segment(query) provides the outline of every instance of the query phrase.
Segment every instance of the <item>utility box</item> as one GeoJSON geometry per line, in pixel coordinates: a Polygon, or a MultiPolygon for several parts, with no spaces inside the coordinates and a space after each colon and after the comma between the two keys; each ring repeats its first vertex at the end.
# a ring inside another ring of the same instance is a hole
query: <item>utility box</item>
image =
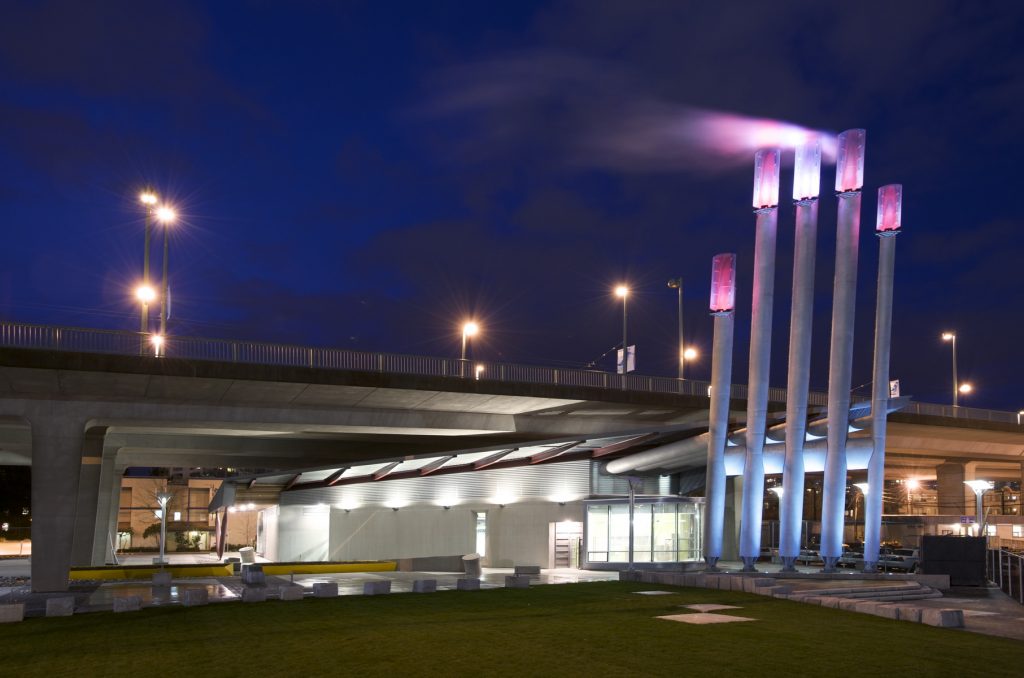
{"type": "Polygon", "coordinates": [[[922,539],[919,572],[923,574],[949,574],[951,586],[986,586],[986,537],[943,536],[925,535],[922,539]]]}

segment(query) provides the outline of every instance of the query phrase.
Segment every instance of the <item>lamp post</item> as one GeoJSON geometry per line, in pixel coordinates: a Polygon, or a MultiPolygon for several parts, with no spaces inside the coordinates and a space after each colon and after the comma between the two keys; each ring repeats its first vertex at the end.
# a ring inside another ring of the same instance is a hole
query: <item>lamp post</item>
{"type": "Polygon", "coordinates": [[[686,358],[686,350],[684,344],[683,321],[683,281],[682,277],[668,279],[667,286],[677,290],[678,346],[679,353],[678,358],[678,378],[681,382],[684,378],[684,365],[686,358]]]}
{"type": "Polygon", "coordinates": [[[958,395],[960,391],[958,382],[957,371],[957,363],[956,336],[955,332],[948,331],[940,335],[943,341],[951,342],[952,348],[952,367],[953,389],[953,407],[958,407],[958,395]]]}
{"type": "Polygon", "coordinates": [[[467,359],[467,346],[469,339],[477,335],[479,331],[479,325],[474,321],[468,321],[463,324],[462,331],[461,356],[460,363],[460,376],[465,377],[465,366],[467,359]]]}
{"type": "Polygon", "coordinates": [[[968,480],[963,482],[974,491],[976,497],[976,522],[978,526],[978,536],[983,536],[985,519],[983,507],[983,497],[986,492],[994,488],[994,482],[985,480],[968,480]]]}
{"type": "MultiPolygon", "coordinates": [[[[147,189],[139,195],[139,202],[145,206],[144,235],[143,281],[137,292],[137,297],[141,303],[140,324],[140,332],[144,335],[149,332],[149,304],[155,299],[155,293],[150,285],[150,252],[151,224],[154,211],[158,198],[152,190],[147,189]]],[[[145,343],[144,338],[140,343],[140,353],[145,353],[145,343]]]]}
{"type": "MultiPolygon", "coordinates": [[[[168,272],[169,248],[169,228],[177,219],[176,211],[167,206],[162,206],[156,210],[156,219],[164,226],[163,253],[163,271],[162,284],[160,322],[159,335],[166,338],[168,311],[169,313],[168,294],[169,287],[168,272]]],[[[163,342],[161,342],[159,356],[164,356],[164,349],[163,342]]]]}
{"type": "Polygon", "coordinates": [[[165,490],[156,495],[157,500],[161,508],[161,525],[160,554],[159,563],[162,568],[166,564],[165,557],[166,530],[167,514],[167,506],[173,495],[165,490]]]}
{"type": "Polygon", "coordinates": [[[628,371],[628,353],[627,330],[627,300],[630,289],[625,285],[618,285],[614,291],[616,296],[622,299],[623,304],[622,309],[623,309],[622,356],[621,373],[623,376],[623,388],[625,388],[625,376],[628,371]]]}

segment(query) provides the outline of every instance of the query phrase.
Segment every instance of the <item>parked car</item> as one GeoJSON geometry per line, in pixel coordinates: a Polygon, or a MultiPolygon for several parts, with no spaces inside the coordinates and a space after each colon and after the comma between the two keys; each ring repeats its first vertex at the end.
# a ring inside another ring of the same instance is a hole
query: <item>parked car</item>
{"type": "Polygon", "coordinates": [[[818,564],[824,562],[817,550],[806,549],[802,549],[796,559],[797,563],[805,565],[818,564]]]}
{"type": "Polygon", "coordinates": [[[850,568],[856,568],[863,565],[863,553],[858,551],[845,551],[837,562],[837,567],[850,568]]]}
{"type": "Polygon", "coordinates": [[[917,570],[920,560],[920,553],[918,549],[900,549],[888,549],[890,552],[884,555],[880,554],[879,563],[879,568],[889,570],[902,571],[912,573],[917,570]]]}

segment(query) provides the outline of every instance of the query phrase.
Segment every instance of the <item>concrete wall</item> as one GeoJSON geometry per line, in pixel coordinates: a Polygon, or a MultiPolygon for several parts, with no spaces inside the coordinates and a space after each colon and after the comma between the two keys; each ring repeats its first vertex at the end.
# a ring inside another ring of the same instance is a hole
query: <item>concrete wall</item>
{"type": "Polygon", "coordinates": [[[257,540],[258,546],[262,546],[262,550],[257,553],[262,556],[270,560],[277,560],[279,549],[279,519],[280,509],[277,505],[261,511],[258,513],[262,518],[262,525],[263,529],[262,540],[257,540]]]}
{"type": "Polygon", "coordinates": [[[475,552],[475,516],[472,507],[457,506],[448,510],[438,507],[407,507],[397,511],[387,508],[372,508],[356,509],[349,512],[332,507],[330,522],[330,548],[328,560],[366,560],[420,558],[471,554],[475,552]]]}
{"type": "Polygon", "coordinates": [[[313,505],[309,506],[281,506],[278,518],[278,561],[323,561],[328,559],[328,541],[330,533],[330,510],[327,506],[313,505]]]}
{"type": "Polygon", "coordinates": [[[585,516],[582,502],[569,503],[564,506],[549,502],[533,504],[529,503],[507,505],[503,508],[491,506],[487,508],[487,550],[483,563],[491,567],[512,567],[516,565],[537,565],[547,567],[550,557],[550,538],[549,523],[567,521],[582,522],[585,516]]]}

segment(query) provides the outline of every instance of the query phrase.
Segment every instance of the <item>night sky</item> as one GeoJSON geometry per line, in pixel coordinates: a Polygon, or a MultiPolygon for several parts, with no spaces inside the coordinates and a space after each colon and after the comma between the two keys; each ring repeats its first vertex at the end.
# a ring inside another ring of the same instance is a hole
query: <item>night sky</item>
{"type": "MultiPolygon", "coordinates": [[[[647,2],[643,1],[493,2],[22,2],[7,0],[0,16],[0,320],[137,330],[132,288],[142,276],[142,212],[135,196],[149,183],[183,215],[171,238],[172,334],[237,338],[455,357],[461,321],[474,315],[484,328],[473,350],[478,359],[583,367],[621,340],[621,305],[610,292],[622,280],[631,284],[630,337],[638,346],[638,373],[675,375],[675,291],[665,286],[669,277],[684,277],[687,341],[705,352],[689,375],[708,379],[712,323],[706,312],[712,254],[735,250],[740,264],[735,382],[746,382],[754,219],[750,209],[753,148],[706,132],[706,122],[774,119],[832,133],[857,126],[868,129],[854,386],[870,381],[877,246],[872,234],[877,186],[904,184],[904,233],[898,238],[892,376],[918,401],[950,402],[950,349],[939,337],[948,328],[959,333],[960,376],[977,387],[961,404],[1016,411],[1024,406],[1021,182],[1024,175],[1024,2],[647,2]]],[[[812,387],[826,388],[835,218],[832,167],[823,172],[812,387]]],[[[787,200],[780,209],[772,385],[785,383],[794,211],[787,200]]],[[[781,193],[791,192],[788,154],[781,193]]]]}

